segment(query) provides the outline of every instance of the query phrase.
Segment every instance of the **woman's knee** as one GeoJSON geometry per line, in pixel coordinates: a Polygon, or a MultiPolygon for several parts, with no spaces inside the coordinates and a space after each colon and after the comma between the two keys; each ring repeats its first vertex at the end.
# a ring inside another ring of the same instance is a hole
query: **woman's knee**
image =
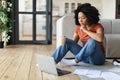
{"type": "Polygon", "coordinates": [[[96,41],[94,39],[90,38],[87,43],[90,45],[95,45],[96,41]]]}

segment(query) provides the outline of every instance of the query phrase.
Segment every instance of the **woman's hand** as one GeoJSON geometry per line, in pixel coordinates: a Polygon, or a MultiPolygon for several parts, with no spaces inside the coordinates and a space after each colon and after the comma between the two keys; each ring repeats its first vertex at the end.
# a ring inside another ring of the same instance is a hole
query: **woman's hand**
{"type": "Polygon", "coordinates": [[[87,30],[88,30],[86,26],[82,24],[81,25],[80,29],[84,32],[87,30]]]}
{"type": "Polygon", "coordinates": [[[99,42],[103,42],[104,35],[104,31],[102,27],[101,29],[101,27],[96,30],[96,33],[91,31],[90,32],[90,28],[93,26],[89,27],[85,26],[86,25],[81,25],[80,29],[85,33],[91,37],[92,38],[98,41],[99,42]]]}
{"type": "Polygon", "coordinates": [[[79,38],[78,34],[74,32],[73,39],[73,41],[77,43],[79,39],[79,38]]]}

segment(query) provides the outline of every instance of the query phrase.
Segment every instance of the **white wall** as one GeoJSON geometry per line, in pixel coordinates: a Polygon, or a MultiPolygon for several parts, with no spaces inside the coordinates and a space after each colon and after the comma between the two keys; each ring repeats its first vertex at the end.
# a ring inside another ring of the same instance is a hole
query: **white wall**
{"type": "Polygon", "coordinates": [[[115,19],[116,11],[116,0],[102,0],[102,14],[103,14],[102,18],[109,19],[115,19]]]}
{"type": "Polygon", "coordinates": [[[116,10],[115,12],[116,7],[115,4],[116,4],[116,0],[53,0],[53,8],[54,6],[58,8],[59,8],[58,15],[62,16],[66,13],[64,13],[65,9],[64,10],[65,5],[63,5],[67,2],[71,4],[72,3],[90,3],[94,6],[99,10],[101,16],[99,17],[101,18],[110,19],[114,19],[115,17],[116,10]]]}
{"type": "MultiPolygon", "coordinates": [[[[101,6],[102,2],[101,0],[53,0],[53,7],[56,6],[54,7],[59,7],[59,15],[62,15],[60,16],[64,15],[65,8],[64,10],[65,6],[65,4],[66,2],[70,4],[72,3],[77,3],[75,4],[80,3],[88,3],[88,2],[95,6],[99,9],[100,12],[102,8],[101,6]]],[[[70,5],[68,6],[71,7],[70,5]]],[[[77,9],[77,6],[76,7],[77,9]]],[[[54,10],[54,9],[53,8],[53,10],[54,10]]]]}

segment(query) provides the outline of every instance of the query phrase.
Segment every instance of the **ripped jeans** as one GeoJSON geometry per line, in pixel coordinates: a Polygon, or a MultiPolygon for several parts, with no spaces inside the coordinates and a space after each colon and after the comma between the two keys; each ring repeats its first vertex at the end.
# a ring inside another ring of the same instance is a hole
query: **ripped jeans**
{"type": "Polygon", "coordinates": [[[100,43],[95,40],[91,38],[87,41],[85,45],[82,47],[78,44],[73,41],[73,40],[66,38],[66,40],[65,44],[58,47],[52,55],[52,56],[54,59],[56,63],[56,64],[61,61],[61,59],[65,56],[68,51],[71,51],[72,53],[78,61],[82,61],[86,63],[97,65],[101,65],[104,64],[105,60],[105,58],[104,53],[103,53],[101,48],[99,44],[100,43]]]}

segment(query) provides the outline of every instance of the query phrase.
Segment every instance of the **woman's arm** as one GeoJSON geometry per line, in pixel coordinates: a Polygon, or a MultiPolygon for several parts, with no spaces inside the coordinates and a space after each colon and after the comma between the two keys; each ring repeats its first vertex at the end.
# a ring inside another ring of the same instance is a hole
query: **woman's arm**
{"type": "Polygon", "coordinates": [[[73,40],[73,41],[77,43],[79,39],[79,37],[77,33],[75,32],[74,31],[73,40]]]}
{"type": "Polygon", "coordinates": [[[83,31],[87,34],[92,38],[99,42],[103,42],[104,35],[104,31],[103,28],[99,27],[96,31],[96,33],[93,32],[89,30],[84,27],[81,27],[82,31],[83,31]]]}

